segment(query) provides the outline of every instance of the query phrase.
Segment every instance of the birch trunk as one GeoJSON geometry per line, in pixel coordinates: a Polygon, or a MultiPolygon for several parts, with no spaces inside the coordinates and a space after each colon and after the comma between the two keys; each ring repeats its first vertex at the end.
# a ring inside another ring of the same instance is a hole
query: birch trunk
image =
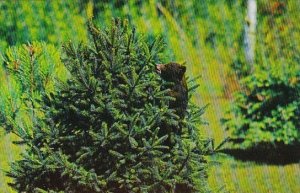
{"type": "Polygon", "coordinates": [[[251,69],[252,72],[253,70],[253,66],[255,58],[255,49],[256,35],[257,15],[257,4],[256,0],[248,0],[247,7],[247,13],[245,25],[245,38],[244,36],[245,55],[247,63],[250,65],[251,69]]]}

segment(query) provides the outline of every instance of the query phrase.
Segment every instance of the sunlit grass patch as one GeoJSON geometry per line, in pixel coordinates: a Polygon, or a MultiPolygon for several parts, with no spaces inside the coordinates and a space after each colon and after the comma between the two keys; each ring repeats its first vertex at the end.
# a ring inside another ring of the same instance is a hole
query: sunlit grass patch
{"type": "Polygon", "coordinates": [[[237,161],[233,158],[225,155],[223,156],[215,156],[211,158],[212,166],[209,173],[209,183],[211,187],[223,187],[223,191],[235,192],[242,193],[248,193],[252,192],[259,193],[290,193],[298,192],[299,188],[300,181],[299,174],[299,164],[277,165],[257,164],[253,162],[243,162],[237,161]],[[218,165],[213,163],[218,162],[218,165]]]}
{"type": "Polygon", "coordinates": [[[16,140],[16,136],[12,135],[13,134],[5,135],[4,134],[3,130],[0,130],[0,177],[0,192],[7,193],[9,193],[16,192],[6,184],[10,182],[10,179],[6,176],[5,172],[9,170],[9,163],[15,160],[19,157],[19,154],[22,150],[22,148],[13,144],[12,143],[13,140],[16,140]]]}

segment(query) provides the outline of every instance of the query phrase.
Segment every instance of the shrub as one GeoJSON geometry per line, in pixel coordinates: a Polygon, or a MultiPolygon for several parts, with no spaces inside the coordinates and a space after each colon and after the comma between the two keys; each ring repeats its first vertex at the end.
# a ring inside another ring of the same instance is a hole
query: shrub
{"type": "MultiPolygon", "coordinates": [[[[226,127],[232,131],[233,138],[240,138],[242,142],[242,147],[253,147],[262,144],[269,146],[274,146],[277,148],[280,146],[292,146],[299,143],[300,139],[299,133],[300,129],[299,121],[300,111],[299,91],[300,86],[299,79],[300,73],[299,56],[300,52],[299,41],[299,25],[291,25],[297,21],[289,15],[299,11],[297,6],[292,3],[288,7],[286,3],[274,1],[274,7],[270,5],[268,1],[262,1],[258,14],[259,20],[257,31],[256,62],[252,71],[246,70],[243,77],[241,77],[241,82],[244,87],[242,91],[237,94],[232,110],[233,116],[231,120],[225,121],[226,127]],[[271,10],[270,8],[276,8],[276,10],[271,10]]],[[[241,66],[247,66],[247,64],[242,62],[241,66]]]]}
{"type": "Polygon", "coordinates": [[[256,69],[255,73],[249,75],[242,80],[242,82],[245,86],[244,90],[237,94],[232,108],[233,118],[225,121],[226,127],[232,131],[232,137],[242,142],[242,147],[251,147],[262,144],[285,145],[292,145],[300,142],[300,126],[299,122],[300,114],[300,103],[299,99],[300,93],[300,73],[299,65],[290,65],[284,68],[279,68],[279,65],[275,66],[275,65],[268,69],[256,69]]]}
{"type": "MultiPolygon", "coordinates": [[[[169,83],[163,81],[155,71],[155,61],[159,61],[162,45],[162,40],[158,39],[148,44],[136,35],[134,30],[130,30],[125,21],[114,20],[110,28],[99,30],[90,23],[89,28],[91,36],[91,41],[89,45],[80,44],[76,46],[70,43],[64,46],[64,62],[71,75],[66,83],[62,83],[58,94],[49,94],[44,101],[44,111],[47,117],[39,120],[41,123],[32,128],[32,135],[23,138],[27,145],[26,150],[21,160],[14,162],[8,175],[14,179],[10,185],[20,192],[70,192],[74,193],[95,192],[198,192],[206,191],[206,164],[203,154],[203,146],[200,142],[197,129],[203,109],[189,103],[185,119],[181,120],[169,106],[169,101],[175,99],[168,95],[169,90],[164,89],[169,83]],[[168,135],[161,136],[159,131],[166,128],[160,128],[163,122],[172,125],[183,125],[183,135],[173,132],[175,144],[169,147],[164,144],[168,135]]],[[[196,87],[190,83],[191,92],[196,87]]]]}

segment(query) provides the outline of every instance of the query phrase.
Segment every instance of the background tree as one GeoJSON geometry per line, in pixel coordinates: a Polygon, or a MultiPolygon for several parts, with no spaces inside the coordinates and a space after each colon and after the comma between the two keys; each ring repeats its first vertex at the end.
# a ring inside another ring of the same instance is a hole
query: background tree
{"type": "Polygon", "coordinates": [[[263,144],[277,148],[282,146],[299,145],[300,137],[300,126],[298,122],[300,114],[299,91],[300,87],[299,80],[300,76],[299,71],[300,68],[299,61],[300,48],[298,42],[299,32],[299,26],[293,24],[295,21],[288,16],[296,12],[293,3],[289,4],[285,1],[262,1],[259,5],[259,26],[257,36],[260,42],[257,48],[256,55],[256,62],[253,73],[243,77],[241,81],[244,86],[244,90],[240,91],[237,95],[232,110],[234,114],[234,118],[226,121],[226,126],[232,133],[234,138],[243,139],[239,147],[254,147],[263,144]],[[292,41],[286,38],[287,36],[292,37],[292,41]]]}
{"type": "Polygon", "coordinates": [[[4,51],[9,46],[24,44],[28,42],[37,41],[44,41],[55,45],[59,45],[63,42],[71,39],[76,42],[83,41],[87,42],[87,33],[85,25],[86,20],[79,11],[79,7],[75,1],[45,1],[27,0],[25,1],[17,1],[13,2],[9,1],[0,1],[0,25],[1,27],[0,32],[1,36],[0,41],[0,51],[4,51]]]}
{"type": "Polygon", "coordinates": [[[245,57],[247,62],[250,67],[251,71],[253,71],[253,65],[255,61],[255,51],[256,39],[256,35],[257,15],[257,4],[256,0],[248,0],[247,3],[247,13],[245,25],[245,35],[244,39],[245,49],[245,57]]]}

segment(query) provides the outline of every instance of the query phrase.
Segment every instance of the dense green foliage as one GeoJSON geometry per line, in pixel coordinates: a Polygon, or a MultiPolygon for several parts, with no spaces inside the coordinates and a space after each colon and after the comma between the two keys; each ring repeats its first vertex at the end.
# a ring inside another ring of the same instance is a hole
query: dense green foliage
{"type": "Polygon", "coordinates": [[[243,138],[242,146],[247,147],[259,145],[263,143],[273,145],[287,144],[292,145],[300,142],[299,120],[300,116],[300,103],[299,99],[300,95],[300,84],[299,86],[300,71],[299,66],[293,68],[291,67],[283,69],[271,68],[273,69],[256,69],[256,73],[243,79],[243,83],[245,84],[245,91],[239,93],[235,100],[235,104],[232,110],[235,116],[226,122],[226,126],[231,129],[233,138],[243,138]]]}
{"type": "Polygon", "coordinates": [[[155,62],[159,62],[159,55],[163,45],[160,38],[149,44],[135,34],[135,30],[128,29],[127,23],[114,20],[111,27],[101,31],[91,24],[89,28],[92,38],[90,45],[75,45],[71,43],[64,46],[65,55],[64,63],[71,75],[67,82],[62,84],[58,94],[51,94],[46,97],[44,111],[47,117],[39,119],[39,124],[32,126],[32,133],[22,138],[27,145],[26,150],[21,160],[13,163],[9,176],[13,178],[12,186],[19,191],[31,192],[35,191],[58,192],[133,192],[197,192],[206,190],[206,178],[204,152],[203,146],[200,142],[197,129],[203,109],[190,104],[187,113],[186,119],[180,119],[168,105],[172,97],[168,95],[169,91],[162,88],[166,84],[155,71],[155,62]],[[181,135],[175,131],[170,131],[175,143],[167,147],[165,141],[169,135],[161,135],[160,130],[167,129],[161,126],[163,122],[173,125],[183,125],[183,131],[181,135]]]}
{"type": "Polygon", "coordinates": [[[60,60],[60,54],[54,46],[43,43],[34,42],[34,43],[16,47],[12,47],[8,49],[2,59],[1,77],[0,86],[1,91],[0,94],[0,125],[8,132],[12,132],[19,136],[23,136],[30,133],[31,128],[36,122],[36,118],[43,115],[39,108],[41,108],[37,101],[41,99],[45,94],[55,90],[55,79],[65,79],[66,72],[60,60]]]}
{"type": "Polygon", "coordinates": [[[300,142],[300,126],[299,122],[300,114],[300,103],[299,99],[300,93],[300,62],[299,58],[300,52],[299,39],[300,35],[299,31],[300,29],[298,25],[293,25],[294,21],[288,16],[291,14],[297,14],[297,9],[293,5],[275,1],[271,5],[260,3],[260,19],[258,35],[259,44],[257,48],[257,55],[255,69],[249,74],[242,78],[241,82],[244,88],[237,94],[232,110],[234,117],[226,121],[226,127],[232,131],[232,137],[242,139],[242,147],[252,147],[262,144],[275,145],[294,145],[300,142]],[[285,38],[290,36],[293,40],[285,38]]]}
{"type": "Polygon", "coordinates": [[[24,1],[0,1],[0,32],[1,36],[0,41],[0,50],[3,50],[9,46],[19,44],[23,44],[32,41],[44,41],[58,45],[68,40],[79,41],[87,41],[87,36],[85,24],[86,19],[80,14],[78,5],[72,1],[57,1],[59,0],[51,1],[46,1],[26,0],[24,1]]]}

